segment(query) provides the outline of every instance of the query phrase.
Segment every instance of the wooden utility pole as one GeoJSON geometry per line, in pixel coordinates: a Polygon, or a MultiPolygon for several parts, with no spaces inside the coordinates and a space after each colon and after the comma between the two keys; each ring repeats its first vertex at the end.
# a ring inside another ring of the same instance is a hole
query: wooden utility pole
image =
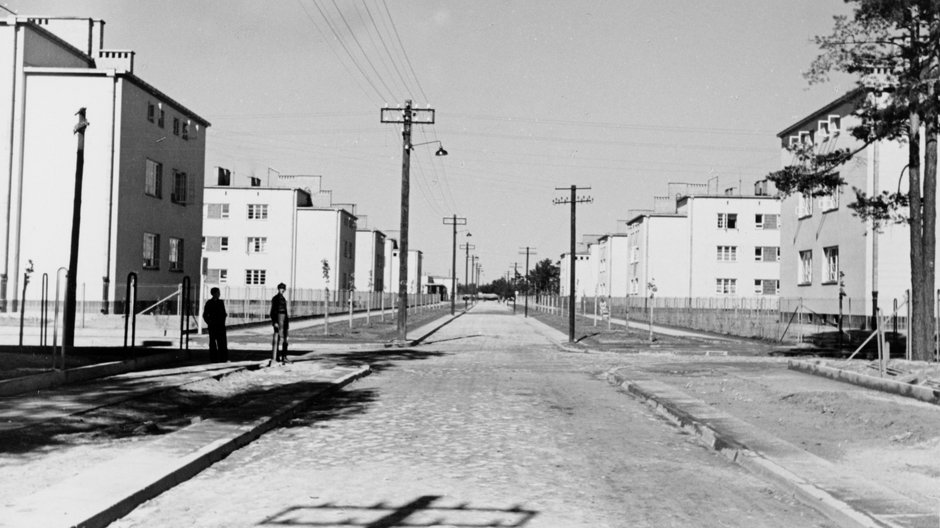
{"type": "Polygon", "coordinates": [[[431,109],[413,109],[411,100],[406,100],[403,108],[394,109],[388,108],[381,108],[380,119],[382,123],[403,123],[402,132],[403,141],[402,147],[401,205],[400,216],[398,313],[397,320],[397,334],[400,341],[406,341],[407,328],[408,288],[408,248],[409,210],[410,176],[410,153],[413,147],[411,140],[411,129],[413,123],[422,124],[435,124],[435,111],[431,109]]]}
{"type": "Polygon", "coordinates": [[[570,190],[570,198],[557,198],[552,202],[556,205],[563,204],[570,204],[570,231],[569,288],[569,308],[568,312],[569,320],[569,342],[575,342],[575,309],[574,311],[576,280],[575,276],[576,266],[575,262],[576,242],[576,205],[579,203],[592,203],[594,198],[587,196],[578,197],[576,194],[578,190],[590,190],[590,187],[578,187],[574,184],[567,188],[562,187],[560,188],[556,187],[555,190],[570,190]]]}
{"type": "Polygon", "coordinates": [[[76,313],[76,298],[80,227],[83,178],[85,130],[89,124],[86,118],[86,108],[82,107],[77,111],[78,121],[72,132],[77,134],[77,144],[72,223],[69,262],[66,285],[63,328],[63,355],[70,355],[74,346],[75,321],[76,313]]]}
{"type": "MultiPolygon", "coordinates": [[[[525,265],[525,282],[526,292],[524,308],[524,316],[528,318],[528,301],[530,285],[528,274],[529,272],[529,256],[537,254],[534,252],[535,248],[528,246],[519,249],[525,249],[526,260],[525,265]]],[[[524,252],[520,251],[520,255],[524,252]]]]}
{"type": "Polygon", "coordinates": [[[455,214],[450,217],[444,217],[442,222],[446,225],[453,225],[452,248],[452,270],[451,307],[451,315],[455,315],[456,281],[456,252],[457,246],[456,242],[457,230],[457,225],[466,225],[468,220],[455,214]]]}

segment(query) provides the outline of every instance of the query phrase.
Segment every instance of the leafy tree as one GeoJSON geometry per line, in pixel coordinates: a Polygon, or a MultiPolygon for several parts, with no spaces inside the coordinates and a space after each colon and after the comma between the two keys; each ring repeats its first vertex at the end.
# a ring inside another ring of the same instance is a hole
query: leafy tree
{"type": "Polygon", "coordinates": [[[853,95],[861,124],[850,131],[862,143],[853,150],[845,149],[826,154],[815,153],[810,144],[794,147],[797,163],[769,175],[780,191],[786,194],[798,192],[811,196],[829,195],[845,184],[836,171],[856,154],[875,142],[887,140],[903,142],[908,148],[908,192],[883,192],[872,197],[855,188],[856,201],[848,206],[862,219],[872,221],[876,229],[886,223],[908,223],[910,232],[912,347],[916,359],[928,359],[932,354],[932,315],[935,281],[936,229],[936,192],[938,121],[940,106],[940,3],[935,0],[845,0],[855,6],[852,17],[836,16],[832,34],[815,38],[821,52],[805,75],[810,82],[824,82],[832,71],[856,75],[858,88],[853,95]],[[921,152],[922,133],[925,151],[921,152]]]}
{"type": "Polygon", "coordinates": [[[551,259],[546,258],[536,263],[535,267],[528,272],[528,279],[531,286],[535,291],[551,294],[557,294],[559,290],[560,271],[559,267],[552,263],[551,259]]]}

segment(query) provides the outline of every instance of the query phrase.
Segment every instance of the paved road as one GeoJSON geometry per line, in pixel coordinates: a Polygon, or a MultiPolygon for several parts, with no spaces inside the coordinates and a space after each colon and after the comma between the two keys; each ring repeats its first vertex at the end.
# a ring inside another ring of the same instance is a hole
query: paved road
{"type": "Polygon", "coordinates": [[[328,404],[311,410],[288,427],[269,434],[129,515],[114,526],[335,526],[372,528],[418,526],[457,527],[663,527],[674,526],[813,527],[834,526],[821,516],[703,447],[597,376],[607,368],[591,355],[567,352],[551,344],[548,335],[564,341],[564,336],[513,315],[506,306],[484,303],[435,334],[428,343],[388,360],[377,352],[372,362],[379,372],[355,384],[328,404]]]}

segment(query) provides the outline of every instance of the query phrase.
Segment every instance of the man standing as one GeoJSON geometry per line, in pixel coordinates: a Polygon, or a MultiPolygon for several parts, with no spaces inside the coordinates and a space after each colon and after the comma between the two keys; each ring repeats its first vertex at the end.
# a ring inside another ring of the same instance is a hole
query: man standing
{"type": "Polygon", "coordinates": [[[220,289],[214,286],[210,291],[211,298],[206,302],[203,312],[203,319],[207,325],[209,338],[210,361],[215,362],[223,362],[228,360],[226,329],[226,321],[227,313],[223,302],[220,298],[220,289]]]}
{"type": "Polygon", "coordinates": [[[287,359],[289,318],[287,302],[283,295],[286,290],[286,285],[280,282],[277,287],[278,293],[272,298],[271,303],[270,315],[275,334],[281,345],[280,350],[277,350],[277,343],[275,343],[275,349],[274,353],[276,361],[286,363],[287,359]]]}

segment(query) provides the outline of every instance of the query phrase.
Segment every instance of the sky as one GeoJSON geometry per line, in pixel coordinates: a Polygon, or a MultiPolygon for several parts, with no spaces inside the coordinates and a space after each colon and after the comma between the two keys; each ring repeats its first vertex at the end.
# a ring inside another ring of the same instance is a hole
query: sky
{"type": "MultiPolygon", "coordinates": [[[[577,205],[577,235],[617,232],[617,221],[632,217],[632,211],[652,208],[653,196],[666,195],[669,182],[710,183],[715,190],[738,186],[751,193],[753,182],[781,166],[777,132],[850,90],[852,79],[840,78],[810,86],[802,75],[818,52],[812,37],[829,33],[833,16],[850,12],[842,0],[680,0],[517,0],[147,0],[0,0],[0,4],[22,15],[87,17],[106,20],[104,48],[135,50],[135,74],[209,121],[206,160],[208,176],[219,166],[232,170],[237,181],[274,172],[322,176],[322,189],[331,190],[334,203],[355,203],[362,224],[398,236],[402,171],[401,125],[381,123],[379,109],[413,100],[416,107],[435,109],[436,124],[414,126],[412,143],[409,246],[424,252],[424,273],[447,276],[451,270],[452,228],[444,223],[445,216],[467,218],[457,244],[471,243],[483,267],[483,283],[525,264],[525,247],[533,248],[530,263],[549,257],[554,262],[569,248],[570,206],[553,204],[553,199],[569,197],[568,186],[585,187],[577,193],[594,201],[577,205]],[[437,144],[416,145],[439,140],[450,155],[436,158],[437,144]]],[[[457,255],[458,280],[463,280],[465,251],[457,255]]]]}

